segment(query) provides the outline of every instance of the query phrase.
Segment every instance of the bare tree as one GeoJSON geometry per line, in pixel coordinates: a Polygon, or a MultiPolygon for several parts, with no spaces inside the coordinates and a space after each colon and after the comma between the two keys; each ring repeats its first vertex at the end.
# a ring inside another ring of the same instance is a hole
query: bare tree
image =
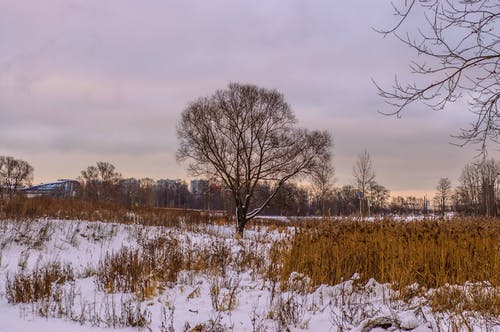
{"type": "Polygon", "coordinates": [[[360,201],[360,212],[364,215],[368,209],[368,199],[367,194],[369,191],[370,186],[374,183],[375,175],[370,155],[366,149],[359,155],[355,165],[353,168],[353,174],[356,186],[361,194],[360,201]]]}
{"type": "Polygon", "coordinates": [[[324,218],[326,214],[325,208],[326,202],[329,196],[331,196],[333,192],[333,184],[334,168],[331,162],[331,155],[332,154],[328,153],[320,158],[318,165],[312,172],[312,184],[316,195],[319,199],[321,207],[321,214],[324,218]]]}
{"type": "Polygon", "coordinates": [[[489,216],[497,216],[497,203],[499,196],[497,192],[498,180],[500,173],[500,163],[492,159],[489,160],[484,160],[479,164],[474,164],[466,165],[463,170],[459,179],[459,184],[456,190],[457,207],[460,212],[471,214],[479,214],[489,216]]]}
{"type": "Polygon", "coordinates": [[[97,162],[95,166],[90,166],[85,170],[81,170],[81,182],[83,182],[84,188],[88,198],[95,200],[112,200],[113,196],[117,193],[117,187],[121,179],[121,174],[115,171],[115,166],[108,162],[97,162]]]}
{"type": "Polygon", "coordinates": [[[335,189],[334,192],[335,210],[338,215],[351,215],[356,213],[356,206],[358,199],[357,193],[357,189],[350,185],[346,185],[335,189]]]}
{"type": "Polygon", "coordinates": [[[355,183],[360,191],[364,197],[368,191],[369,187],[373,182],[375,178],[375,173],[373,169],[373,166],[370,155],[367,150],[364,150],[363,153],[359,154],[355,165],[353,168],[353,174],[355,181],[355,183]]]}
{"type": "Polygon", "coordinates": [[[236,231],[241,236],[247,222],[259,214],[288,180],[303,174],[309,174],[317,167],[321,157],[328,153],[332,140],[328,133],[302,129],[295,127],[296,119],[288,104],[284,100],[283,95],[274,90],[263,89],[256,86],[231,83],[227,89],[218,91],[210,97],[201,98],[193,102],[184,110],[177,130],[180,143],[177,155],[179,161],[188,159],[192,161],[188,168],[192,175],[203,175],[220,179],[230,191],[236,207],[235,212],[237,222],[236,231]],[[268,196],[258,203],[253,200],[256,186],[264,182],[271,183],[273,189],[268,196]]]}
{"type": "Polygon", "coordinates": [[[447,178],[441,178],[438,183],[438,185],[436,188],[437,192],[434,198],[436,202],[439,207],[441,213],[443,216],[446,210],[446,206],[450,199],[452,194],[452,188],[450,180],[447,178]]]}
{"type": "Polygon", "coordinates": [[[22,187],[31,185],[33,179],[33,175],[34,169],[28,162],[8,156],[0,156],[0,197],[1,199],[4,193],[10,198],[22,187]]]}
{"type": "Polygon", "coordinates": [[[450,104],[462,98],[469,103],[470,111],[476,116],[469,128],[463,129],[455,137],[459,139],[458,145],[462,146],[470,142],[480,144],[482,153],[487,152],[487,142],[499,143],[500,125],[499,101],[500,95],[500,36],[499,29],[500,5],[498,0],[466,0],[460,1],[438,0],[403,0],[400,5],[393,5],[398,21],[391,29],[378,31],[385,35],[392,34],[403,43],[416,51],[420,60],[409,65],[413,74],[424,78],[421,83],[402,84],[396,77],[392,90],[385,90],[375,83],[381,96],[395,109],[386,113],[399,116],[410,105],[418,101],[435,110],[441,110],[450,104]],[[401,31],[405,23],[423,11],[427,25],[420,26],[416,34],[405,33],[401,31]]]}
{"type": "Polygon", "coordinates": [[[497,215],[496,196],[496,188],[498,176],[500,175],[500,165],[493,159],[486,160],[480,165],[481,179],[481,186],[482,200],[483,210],[485,215],[493,217],[497,215]]]}
{"type": "MultiPolygon", "coordinates": [[[[300,188],[295,182],[289,181],[284,183],[273,198],[273,199],[266,207],[265,211],[268,211],[272,214],[283,216],[296,216],[300,215],[304,212],[301,200],[303,193],[307,193],[307,190],[300,188]]],[[[269,194],[265,197],[261,197],[260,200],[265,200],[269,195],[269,194]]],[[[257,199],[257,195],[255,195],[255,199],[257,199]]],[[[271,191],[275,188],[270,188],[271,191]]],[[[259,193],[260,195],[263,193],[259,193]]]]}
{"type": "Polygon", "coordinates": [[[460,212],[464,212],[468,214],[480,214],[481,194],[480,196],[481,188],[480,184],[481,182],[481,178],[479,168],[477,165],[469,164],[464,167],[464,168],[459,179],[459,184],[456,190],[457,192],[458,207],[460,212]]]}
{"type": "Polygon", "coordinates": [[[374,208],[378,211],[375,212],[381,213],[384,208],[385,210],[390,195],[390,191],[385,187],[384,186],[379,184],[374,181],[370,184],[369,192],[370,190],[370,196],[372,200],[374,208]]]}

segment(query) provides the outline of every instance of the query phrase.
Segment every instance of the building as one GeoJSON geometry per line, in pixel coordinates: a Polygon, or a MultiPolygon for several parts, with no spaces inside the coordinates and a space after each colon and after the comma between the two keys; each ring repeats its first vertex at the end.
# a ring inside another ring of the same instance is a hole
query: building
{"type": "Polygon", "coordinates": [[[156,181],[157,185],[157,186],[161,187],[170,188],[175,188],[180,185],[182,184],[182,182],[181,180],[165,179],[160,179],[156,181]]]}
{"type": "Polygon", "coordinates": [[[53,182],[38,185],[22,189],[21,192],[24,192],[28,197],[43,196],[69,197],[74,197],[76,194],[80,185],[78,181],[66,179],[60,179],[60,180],[53,182]]]}
{"type": "Polygon", "coordinates": [[[190,183],[190,193],[196,196],[206,194],[209,188],[209,180],[197,179],[196,180],[192,180],[190,183]]]}

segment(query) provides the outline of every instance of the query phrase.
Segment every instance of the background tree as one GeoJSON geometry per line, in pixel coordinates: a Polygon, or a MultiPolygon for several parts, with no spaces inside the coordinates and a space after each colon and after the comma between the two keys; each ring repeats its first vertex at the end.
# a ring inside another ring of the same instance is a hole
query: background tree
{"type": "Polygon", "coordinates": [[[156,187],[156,181],[150,178],[143,178],[139,180],[140,188],[139,205],[149,206],[153,206],[155,201],[156,187]]]}
{"type": "Polygon", "coordinates": [[[141,202],[141,189],[140,180],[133,178],[128,178],[120,180],[120,203],[128,207],[134,207],[138,206],[141,202]]]}
{"type": "Polygon", "coordinates": [[[405,214],[409,212],[408,206],[406,202],[406,198],[401,196],[394,196],[396,197],[392,197],[389,207],[390,211],[395,214],[401,215],[405,214]]]}
{"type": "MultiPolygon", "coordinates": [[[[297,210],[299,207],[299,189],[296,183],[291,182],[287,182],[282,185],[276,193],[272,201],[270,201],[268,205],[271,215],[288,216],[297,216],[297,210]]],[[[271,192],[276,188],[270,188],[271,192]]],[[[264,200],[269,196],[261,198],[264,200]]]]}
{"type": "Polygon", "coordinates": [[[357,208],[359,199],[357,194],[358,190],[351,185],[345,185],[340,188],[336,188],[334,191],[335,208],[334,209],[337,215],[350,215],[354,214],[358,212],[357,208]]]}
{"type": "Polygon", "coordinates": [[[28,162],[8,156],[0,156],[0,200],[5,193],[10,199],[17,193],[20,188],[32,185],[34,169],[28,162]]]}
{"type": "Polygon", "coordinates": [[[493,159],[485,160],[479,164],[470,164],[465,166],[459,179],[459,184],[456,190],[456,200],[457,210],[462,213],[476,215],[494,216],[498,215],[498,202],[499,198],[498,187],[498,177],[500,173],[500,164],[493,159]]]}
{"type": "Polygon", "coordinates": [[[318,199],[322,217],[326,217],[326,205],[328,198],[330,198],[333,192],[333,184],[334,168],[331,162],[331,157],[330,153],[326,154],[319,160],[318,167],[313,170],[312,175],[312,186],[316,196],[318,199]]]}
{"type": "Polygon", "coordinates": [[[192,208],[193,206],[193,195],[189,192],[187,182],[180,180],[171,181],[167,180],[161,180],[157,182],[156,191],[156,197],[155,206],[163,207],[192,208]]]}
{"type": "Polygon", "coordinates": [[[484,161],[484,162],[480,165],[481,175],[481,190],[482,206],[484,213],[484,215],[488,216],[493,217],[497,215],[496,196],[496,188],[498,176],[500,175],[500,165],[493,159],[484,161]]]}
{"type": "Polygon", "coordinates": [[[362,152],[364,153],[359,154],[357,160],[353,169],[353,174],[356,185],[362,196],[360,202],[361,206],[361,210],[364,215],[367,210],[368,206],[368,200],[367,194],[370,187],[374,183],[375,175],[370,155],[366,149],[362,152]]]}
{"type": "Polygon", "coordinates": [[[481,179],[480,170],[477,165],[469,164],[464,167],[459,178],[459,183],[456,190],[457,208],[459,212],[472,215],[480,213],[481,197],[481,179]]]}
{"type": "Polygon", "coordinates": [[[392,90],[386,90],[376,84],[380,94],[395,109],[387,114],[399,115],[412,104],[418,101],[435,110],[442,110],[449,104],[461,99],[467,101],[475,119],[469,128],[464,129],[456,136],[461,139],[460,146],[470,142],[479,143],[484,153],[489,141],[499,143],[500,123],[499,103],[500,93],[500,39],[499,28],[500,6],[498,0],[472,0],[460,1],[438,0],[399,0],[400,5],[393,5],[398,21],[391,29],[379,31],[385,35],[392,34],[403,43],[415,50],[418,55],[419,62],[412,62],[411,67],[412,73],[422,78],[421,82],[403,84],[396,78],[392,90]],[[418,18],[423,12],[426,24],[419,26],[418,30],[412,33],[402,31],[406,22],[412,17],[418,18]]]}
{"type": "MultiPolygon", "coordinates": [[[[157,184],[155,180],[148,178],[138,179],[132,178],[127,179],[119,179],[119,189],[116,193],[112,193],[115,199],[126,206],[130,207],[141,206],[154,206],[156,202],[157,188],[158,188],[157,184]]],[[[118,187],[117,185],[114,186],[118,187]]]]}
{"type": "Polygon", "coordinates": [[[442,215],[444,215],[445,211],[446,211],[446,207],[451,197],[452,193],[452,188],[450,180],[447,178],[441,178],[438,182],[436,189],[437,190],[436,194],[434,198],[437,204],[442,215]]]}
{"type": "Polygon", "coordinates": [[[386,209],[387,202],[389,198],[390,194],[390,191],[385,187],[373,181],[371,184],[369,189],[373,207],[373,211],[376,213],[383,213],[386,209]]]}
{"type": "Polygon", "coordinates": [[[318,166],[319,158],[327,154],[331,144],[331,138],[328,133],[297,128],[295,116],[281,94],[274,90],[259,88],[253,85],[244,85],[232,83],[226,90],[220,90],[211,96],[194,101],[183,111],[181,120],[178,126],[178,134],[180,145],[177,155],[179,160],[192,160],[188,170],[194,175],[203,175],[220,179],[231,192],[236,209],[237,233],[242,235],[246,223],[260,213],[287,181],[300,175],[309,174],[318,166]],[[253,200],[256,186],[263,182],[272,183],[272,191],[261,203],[253,200]]]}
{"type": "Polygon", "coordinates": [[[105,200],[112,201],[119,192],[118,188],[120,184],[121,174],[115,171],[115,166],[108,162],[97,162],[95,166],[90,166],[85,170],[81,170],[81,181],[83,185],[85,197],[92,200],[105,200]]]}

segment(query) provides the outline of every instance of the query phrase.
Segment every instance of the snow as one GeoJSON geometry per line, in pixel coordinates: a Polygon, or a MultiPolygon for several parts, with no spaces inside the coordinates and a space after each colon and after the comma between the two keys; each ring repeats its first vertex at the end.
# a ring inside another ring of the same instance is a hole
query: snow
{"type": "MultiPolygon", "coordinates": [[[[242,247],[254,245],[260,250],[267,251],[273,242],[291,235],[293,231],[287,232],[269,231],[264,227],[249,229],[242,240],[234,239],[234,227],[207,225],[189,232],[184,229],[96,222],[39,219],[35,221],[0,221],[0,332],[21,331],[57,332],[62,331],[138,331],[136,327],[107,327],[105,322],[111,308],[115,308],[119,314],[122,302],[133,299],[133,294],[120,293],[108,294],[97,288],[96,276],[84,274],[90,268],[95,268],[99,261],[111,253],[117,253],[122,247],[139,248],[141,243],[160,234],[167,234],[178,241],[180,247],[201,248],[217,243],[225,243],[231,250],[231,254],[236,255],[242,247]],[[53,261],[71,265],[75,273],[75,281],[65,283],[62,289],[67,302],[72,304],[69,316],[42,318],[33,304],[8,304],[6,293],[7,278],[21,270],[28,272],[53,261]],[[86,319],[77,319],[84,311],[86,319]]],[[[289,280],[290,292],[281,292],[279,286],[250,271],[237,271],[229,269],[226,275],[212,275],[201,272],[181,271],[175,283],[141,302],[133,300],[131,305],[139,305],[150,314],[151,321],[145,331],[168,331],[165,326],[172,325],[175,331],[189,330],[200,324],[212,323],[229,331],[297,331],[364,331],[409,330],[423,332],[446,328],[446,313],[436,316],[422,299],[415,299],[409,303],[391,299],[394,292],[389,285],[370,280],[364,285],[360,285],[357,274],[340,284],[332,286],[323,285],[310,292],[304,292],[310,279],[297,273],[292,273],[289,280]],[[219,284],[222,296],[234,288],[236,301],[232,310],[218,310],[214,306],[210,288],[219,284]],[[279,314],[284,315],[285,326],[276,318],[279,314]]],[[[489,324],[490,331],[500,331],[500,322],[489,324]]],[[[478,320],[468,324],[483,328],[487,323],[478,320]]]]}

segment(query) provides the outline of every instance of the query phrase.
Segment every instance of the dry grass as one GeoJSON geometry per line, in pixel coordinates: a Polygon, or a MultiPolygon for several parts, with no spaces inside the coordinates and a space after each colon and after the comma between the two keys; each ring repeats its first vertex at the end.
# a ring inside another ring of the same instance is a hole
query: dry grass
{"type": "Polygon", "coordinates": [[[51,262],[40,268],[37,267],[33,272],[29,273],[20,272],[15,274],[13,278],[7,278],[6,287],[6,296],[9,303],[31,303],[43,299],[48,299],[52,295],[54,285],[61,285],[69,281],[74,280],[74,274],[71,266],[67,265],[62,266],[59,262],[51,262]]]}
{"type": "Polygon", "coordinates": [[[243,246],[239,252],[233,254],[229,245],[222,239],[215,240],[205,246],[180,244],[176,237],[165,233],[150,239],[143,239],[138,248],[122,247],[120,251],[107,255],[98,263],[96,271],[87,271],[87,275],[96,275],[98,288],[108,293],[122,292],[135,294],[141,300],[148,299],[157,294],[159,290],[172,286],[178,279],[179,272],[186,271],[201,273],[216,277],[226,278],[228,271],[246,271],[252,267],[263,269],[267,269],[264,253],[253,252],[243,246]]]}
{"type": "Polygon", "coordinates": [[[177,280],[177,275],[185,266],[188,261],[175,238],[167,237],[160,237],[144,242],[141,247],[135,249],[124,247],[118,252],[106,255],[103,259],[99,261],[96,273],[98,288],[109,293],[122,292],[136,294],[139,299],[144,300],[156,295],[158,288],[166,287],[177,280]]]}
{"type": "Polygon", "coordinates": [[[128,208],[124,206],[105,202],[92,202],[75,199],[64,199],[48,197],[40,197],[28,198],[20,196],[0,203],[0,219],[7,219],[20,220],[42,218],[54,218],[58,219],[115,222],[128,224],[135,223],[151,226],[182,227],[188,228],[203,225],[219,225],[228,224],[232,221],[227,216],[221,215],[215,216],[200,210],[178,209],[148,207],[128,208]]]}
{"type": "Polygon", "coordinates": [[[103,290],[109,293],[121,292],[130,293],[136,293],[142,301],[143,300],[152,296],[156,288],[156,281],[151,272],[151,267],[147,264],[138,250],[123,248],[118,253],[114,253],[110,255],[106,255],[99,263],[97,271],[97,281],[98,289],[103,290]]]}
{"type": "Polygon", "coordinates": [[[6,296],[9,303],[27,305],[21,308],[22,312],[31,312],[47,318],[52,317],[65,318],[83,324],[87,322],[93,326],[116,327],[144,327],[149,326],[151,319],[149,310],[141,308],[141,302],[134,297],[121,297],[119,303],[114,302],[114,298],[104,297],[99,306],[95,300],[90,302],[82,299],[81,294],[75,290],[73,268],[69,265],[62,266],[59,262],[50,262],[29,273],[22,271],[15,273],[13,279],[7,278],[6,287],[6,296]]]}
{"type": "Polygon", "coordinates": [[[463,284],[467,282],[477,282],[488,281],[494,285],[500,285],[500,219],[459,219],[450,221],[429,220],[410,222],[381,221],[375,222],[346,221],[330,223],[310,223],[298,229],[288,248],[283,254],[283,266],[280,280],[285,281],[291,273],[295,271],[309,276],[315,285],[324,284],[333,285],[348,279],[355,273],[360,273],[362,282],[372,278],[383,283],[392,283],[401,289],[416,282],[421,286],[434,288],[447,284],[463,284]]]}
{"type": "Polygon", "coordinates": [[[451,286],[449,285],[443,286],[433,291],[429,297],[432,309],[436,312],[452,312],[458,314],[465,312],[478,312],[493,317],[500,317],[500,288],[484,283],[478,283],[464,286],[451,286]]]}
{"type": "MultiPolygon", "coordinates": [[[[176,208],[164,208],[147,206],[130,208],[122,205],[105,202],[94,202],[77,199],[66,199],[51,197],[37,197],[29,198],[21,196],[16,196],[9,200],[0,201],[0,219],[24,220],[28,219],[49,218],[72,220],[115,222],[127,224],[140,224],[151,226],[181,227],[187,230],[196,230],[197,226],[216,225],[235,226],[234,216],[219,212],[176,208]]],[[[286,231],[289,225],[299,225],[303,222],[284,223],[278,220],[272,219],[254,218],[247,227],[267,226],[270,230],[286,231]]]]}

